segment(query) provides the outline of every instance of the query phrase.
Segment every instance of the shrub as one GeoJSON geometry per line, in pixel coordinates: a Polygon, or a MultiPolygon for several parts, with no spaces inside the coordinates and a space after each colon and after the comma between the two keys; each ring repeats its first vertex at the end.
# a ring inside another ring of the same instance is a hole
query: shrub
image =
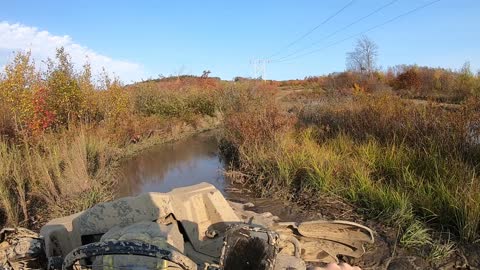
{"type": "Polygon", "coordinates": [[[394,87],[397,89],[403,89],[408,90],[419,91],[421,86],[420,77],[419,79],[418,71],[414,68],[408,68],[407,70],[402,73],[398,75],[394,82],[394,87]]]}
{"type": "Polygon", "coordinates": [[[32,118],[28,121],[28,125],[29,131],[36,135],[41,133],[52,126],[55,122],[56,118],[56,114],[49,110],[47,104],[47,97],[48,93],[45,89],[41,89],[33,93],[33,113],[32,118]]]}
{"type": "Polygon", "coordinates": [[[237,145],[243,145],[244,143],[253,144],[260,143],[264,141],[270,141],[278,134],[289,129],[293,126],[295,119],[281,111],[275,103],[269,103],[267,100],[265,105],[264,103],[262,107],[252,107],[245,111],[232,111],[226,118],[224,123],[227,134],[226,133],[227,139],[237,145]]]}
{"type": "Polygon", "coordinates": [[[30,53],[17,53],[15,56],[13,61],[5,66],[4,73],[0,77],[0,102],[1,110],[5,113],[2,118],[10,117],[10,120],[2,120],[3,124],[2,124],[4,132],[10,133],[10,137],[13,137],[13,131],[12,126],[16,125],[15,129],[20,129],[25,128],[33,113],[32,92],[40,88],[40,77],[38,73],[35,69],[34,63],[31,59],[30,53]]]}
{"type": "Polygon", "coordinates": [[[384,143],[395,142],[404,142],[414,147],[419,148],[439,147],[446,155],[453,151],[466,152],[465,143],[466,126],[471,115],[459,109],[446,109],[433,103],[424,105],[418,104],[389,95],[381,96],[359,96],[341,104],[335,104],[320,106],[313,106],[306,108],[300,113],[300,117],[304,123],[320,126],[327,130],[326,135],[331,137],[341,132],[345,132],[353,138],[360,140],[364,140],[372,136],[384,143]]]}
{"type": "Polygon", "coordinates": [[[57,62],[49,61],[49,69],[46,76],[47,88],[45,97],[48,108],[55,116],[56,124],[65,126],[70,121],[77,121],[82,113],[84,101],[84,96],[81,90],[78,82],[73,70],[73,66],[70,59],[69,55],[65,52],[63,48],[59,48],[56,55],[57,62]]]}
{"type": "Polygon", "coordinates": [[[132,94],[135,106],[135,111],[146,116],[155,115],[165,117],[186,117],[192,115],[206,115],[213,116],[217,108],[217,89],[210,89],[208,85],[206,89],[198,88],[204,85],[203,81],[198,81],[202,84],[196,85],[186,85],[182,83],[177,85],[169,83],[167,84],[173,89],[165,89],[165,85],[150,82],[141,84],[132,88],[132,94]]]}

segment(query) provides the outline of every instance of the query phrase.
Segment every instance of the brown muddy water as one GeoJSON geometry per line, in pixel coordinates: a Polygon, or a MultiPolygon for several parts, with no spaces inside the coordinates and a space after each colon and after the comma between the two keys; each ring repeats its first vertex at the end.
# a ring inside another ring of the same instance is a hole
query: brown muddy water
{"type": "Polygon", "coordinates": [[[219,154],[217,141],[214,130],[178,141],[157,146],[141,153],[137,156],[124,162],[121,166],[121,179],[119,183],[119,195],[124,196],[137,195],[146,192],[167,192],[174,188],[187,186],[205,182],[211,183],[224,193],[225,187],[225,181],[223,173],[224,165],[219,154]]]}
{"type": "Polygon", "coordinates": [[[270,212],[284,220],[297,220],[302,215],[300,210],[283,202],[269,198],[257,198],[250,192],[237,186],[231,185],[228,180],[224,177],[225,165],[218,148],[218,131],[208,131],[182,140],[157,146],[141,153],[137,156],[123,162],[120,167],[119,197],[136,195],[146,192],[167,192],[174,188],[192,185],[204,182],[211,183],[221,191],[227,199],[238,202],[250,202],[256,205],[250,209],[257,212],[270,212]]]}

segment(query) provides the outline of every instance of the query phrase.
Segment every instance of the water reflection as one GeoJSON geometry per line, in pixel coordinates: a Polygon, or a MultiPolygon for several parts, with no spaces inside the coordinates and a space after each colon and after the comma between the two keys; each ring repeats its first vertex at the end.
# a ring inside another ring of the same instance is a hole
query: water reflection
{"type": "Polygon", "coordinates": [[[218,188],[223,191],[225,186],[223,174],[223,164],[219,157],[217,141],[213,132],[206,132],[180,141],[167,144],[151,149],[132,159],[125,161],[121,167],[121,176],[119,190],[120,196],[137,195],[144,192],[167,192],[174,188],[192,185],[202,182],[209,182],[218,188]]]}

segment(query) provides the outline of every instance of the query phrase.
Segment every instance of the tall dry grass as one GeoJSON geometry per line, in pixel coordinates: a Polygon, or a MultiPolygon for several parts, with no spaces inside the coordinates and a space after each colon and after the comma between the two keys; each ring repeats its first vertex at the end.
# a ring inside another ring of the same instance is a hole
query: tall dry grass
{"type": "Polygon", "coordinates": [[[357,205],[359,211],[393,225],[402,227],[405,234],[403,241],[407,245],[430,237],[424,233],[431,232],[421,224],[426,224],[437,231],[448,231],[464,241],[473,242],[480,238],[480,179],[477,172],[480,167],[480,147],[469,142],[466,126],[478,117],[478,101],[473,101],[454,109],[408,102],[392,96],[361,96],[341,103],[311,107],[301,112],[295,129],[285,121],[274,129],[269,129],[267,124],[256,125],[256,123],[275,123],[274,119],[286,116],[283,112],[272,110],[274,116],[253,110],[249,113],[236,113],[226,120],[226,140],[230,142],[230,152],[236,155],[236,169],[242,172],[249,184],[264,192],[287,192],[290,197],[297,200],[306,192],[340,197],[357,205]],[[269,136],[264,136],[266,128],[269,136]]]}
{"type": "Polygon", "coordinates": [[[14,145],[2,140],[0,144],[0,159],[2,160],[0,168],[0,191],[2,195],[1,205],[7,217],[5,223],[11,225],[21,225],[26,226],[49,218],[57,215],[66,214],[84,209],[98,202],[111,198],[111,193],[104,187],[111,184],[112,178],[108,176],[106,169],[110,161],[107,142],[100,138],[87,136],[82,130],[77,130],[58,136],[46,136],[34,144],[14,145]],[[93,194],[97,197],[89,202],[85,202],[86,198],[93,194]]]}

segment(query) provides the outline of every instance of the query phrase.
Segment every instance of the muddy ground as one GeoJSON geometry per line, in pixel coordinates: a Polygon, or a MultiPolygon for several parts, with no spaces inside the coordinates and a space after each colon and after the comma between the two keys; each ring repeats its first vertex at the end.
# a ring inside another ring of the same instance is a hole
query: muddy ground
{"type": "Polygon", "coordinates": [[[434,261],[426,259],[424,255],[427,251],[419,249],[404,249],[399,244],[399,233],[397,228],[386,226],[377,220],[367,218],[357,212],[353,206],[338,199],[326,198],[319,198],[312,200],[310,196],[306,198],[299,198],[297,203],[280,198],[260,198],[247,188],[239,184],[233,184],[228,190],[229,199],[233,201],[253,204],[247,209],[259,213],[269,212],[279,217],[281,221],[304,221],[321,219],[353,221],[366,226],[375,231],[375,244],[366,247],[366,253],[360,258],[339,258],[341,260],[360,267],[364,270],[375,270],[379,269],[394,270],[427,269],[480,269],[480,244],[466,246],[459,244],[448,258],[434,261]]]}

